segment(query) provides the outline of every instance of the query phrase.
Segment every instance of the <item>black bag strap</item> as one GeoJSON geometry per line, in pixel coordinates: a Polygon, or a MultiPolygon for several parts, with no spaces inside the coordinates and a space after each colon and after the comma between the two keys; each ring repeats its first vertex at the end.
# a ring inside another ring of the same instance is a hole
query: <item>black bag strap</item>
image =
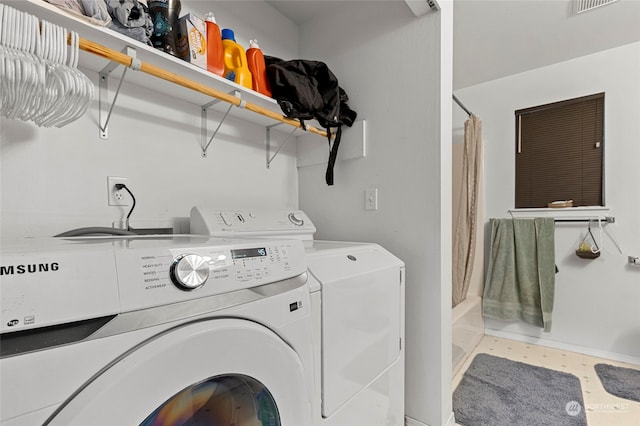
{"type": "Polygon", "coordinates": [[[333,171],[337,156],[338,150],[340,143],[342,130],[340,124],[336,131],[333,143],[331,146],[331,132],[330,127],[327,127],[327,136],[330,148],[330,152],[325,178],[326,183],[330,186],[334,184],[334,175],[333,171]]]}

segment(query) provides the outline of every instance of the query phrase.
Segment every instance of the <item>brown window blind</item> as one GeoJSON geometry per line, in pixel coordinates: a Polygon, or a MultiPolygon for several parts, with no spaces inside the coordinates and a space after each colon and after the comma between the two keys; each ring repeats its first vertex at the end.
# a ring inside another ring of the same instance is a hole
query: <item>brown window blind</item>
{"type": "Polygon", "coordinates": [[[603,200],[604,99],[604,92],[593,95],[515,111],[516,121],[516,157],[515,208],[545,208],[549,202],[564,200],[573,200],[573,206],[603,206],[603,200]]]}

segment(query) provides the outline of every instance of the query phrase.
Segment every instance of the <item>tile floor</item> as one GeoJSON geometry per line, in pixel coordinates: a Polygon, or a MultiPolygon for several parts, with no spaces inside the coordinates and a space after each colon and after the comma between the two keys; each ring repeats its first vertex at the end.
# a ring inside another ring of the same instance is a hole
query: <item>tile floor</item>
{"type": "Polygon", "coordinates": [[[588,426],[640,426],[640,403],[611,395],[604,389],[594,369],[595,364],[602,363],[640,370],[640,366],[537,345],[490,336],[484,336],[478,345],[465,362],[459,372],[454,376],[452,385],[454,390],[476,354],[483,353],[573,374],[580,379],[582,387],[588,426]]]}

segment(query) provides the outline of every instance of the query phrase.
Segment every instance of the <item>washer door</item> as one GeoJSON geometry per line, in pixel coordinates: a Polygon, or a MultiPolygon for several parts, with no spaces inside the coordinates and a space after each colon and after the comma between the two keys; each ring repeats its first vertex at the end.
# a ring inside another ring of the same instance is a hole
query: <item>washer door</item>
{"type": "Polygon", "coordinates": [[[188,425],[232,425],[281,426],[281,422],[277,406],[273,397],[265,386],[251,377],[239,375],[225,375],[213,378],[191,386],[175,395],[156,410],[143,421],[141,426],[188,425]]]}
{"type": "Polygon", "coordinates": [[[58,408],[45,424],[58,425],[160,425],[167,426],[190,425],[282,426],[311,425],[310,400],[304,380],[303,366],[295,351],[271,330],[253,322],[236,319],[212,319],[182,325],[164,332],[136,346],[104,368],[58,408]]]}

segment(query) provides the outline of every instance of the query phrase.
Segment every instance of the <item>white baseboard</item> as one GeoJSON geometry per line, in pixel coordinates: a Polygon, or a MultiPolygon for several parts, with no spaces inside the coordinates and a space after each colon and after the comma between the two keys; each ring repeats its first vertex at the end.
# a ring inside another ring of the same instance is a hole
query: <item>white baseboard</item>
{"type": "Polygon", "coordinates": [[[424,423],[418,421],[409,417],[405,416],[405,426],[429,426],[424,423]]]}
{"type": "Polygon", "coordinates": [[[447,426],[454,426],[455,424],[455,417],[453,412],[452,412],[447,422],[447,426]]]}
{"type": "MultiPolygon", "coordinates": [[[[407,416],[405,416],[405,426],[429,426],[426,424],[411,418],[407,416]]],[[[445,422],[443,426],[454,426],[455,424],[455,419],[453,411],[450,415],[449,419],[445,422]]]]}
{"type": "Polygon", "coordinates": [[[491,336],[499,337],[527,343],[530,343],[583,354],[637,365],[640,365],[640,357],[637,357],[624,354],[598,350],[581,346],[562,343],[524,335],[496,330],[490,329],[485,329],[485,334],[491,336]]]}

